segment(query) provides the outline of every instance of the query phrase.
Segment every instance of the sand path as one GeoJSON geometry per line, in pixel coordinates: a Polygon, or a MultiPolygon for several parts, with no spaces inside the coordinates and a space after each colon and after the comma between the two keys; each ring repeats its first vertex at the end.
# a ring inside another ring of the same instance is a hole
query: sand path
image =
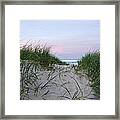
{"type": "MultiPolygon", "coordinates": [[[[30,88],[27,95],[29,96],[29,99],[36,100],[43,100],[41,99],[48,100],[71,100],[88,99],[95,99],[94,93],[91,87],[90,86],[89,78],[85,75],[81,73],[77,74],[76,75],[75,69],[73,66],[69,65],[56,65],[53,70],[50,71],[46,70],[37,70],[36,75],[37,73],[37,78],[36,83],[28,86],[30,88]]],[[[27,97],[24,99],[28,99],[27,97]]]]}

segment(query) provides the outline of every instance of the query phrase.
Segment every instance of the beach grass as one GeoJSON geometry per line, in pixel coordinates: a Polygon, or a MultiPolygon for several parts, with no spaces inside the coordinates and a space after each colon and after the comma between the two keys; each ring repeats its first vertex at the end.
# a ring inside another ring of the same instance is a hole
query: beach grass
{"type": "Polygon", "coordinates": [[[83,57],[82,56],[82,60],[81,58],[79,62],[78,60],[78,69],[76,70],[80,71],[79,70],[81,71],[88,76],[91,82],[91,86],[93,89],[95,93],[95,96],[98,98],[100,98],[100,52],[96,51],[98,52],[88,53],[83,57]]]}
{"type": "Polygon", "coordinates": [[[66,63],[61,61],[61,60],[52,54],[51,55],[50,50],[51,48],[46,46],[45,44],[42,48],[40,45],[34,46],[33,47],[31,43],[30,45],[25,45],[21,47],[20,52],[20,60],[23,61],[28,61],[32,63],[41,65],[41,67],[45,68],[49,68],[56,64],[63,65],[67,64],[66,63]]]}

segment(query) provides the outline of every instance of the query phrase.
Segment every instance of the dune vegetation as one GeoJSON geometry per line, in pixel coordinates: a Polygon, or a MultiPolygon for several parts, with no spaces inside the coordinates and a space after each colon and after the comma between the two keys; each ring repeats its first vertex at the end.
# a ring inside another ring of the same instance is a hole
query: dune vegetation
{"type": "Polygon", "coordinates": [[[48,69],[52,67],[53,65],[57,64],[61,65],[65,65],[67,63],[63,62],[52,54],[50,52],[50,47],[45,46],[41,47],[40,45],[34,46],[33,47],[31,43],[30,45],[25,45],[21,47],[20,52],[20,58],[21,62],[24,61],[28,61],[34,64],[41,65],[42,68],[44,68],[48,69]]]}
{"type": "Polygon", "coordinates": [[[88,76],[90,81],[91,81],[91,85],[90,85],[93,89],[95,93],[95,96],[99,98],[100,96],[100,52],[95,52],[91,53],[87,53],[83,58],[82,56],[82,60],[81,58],[79,62],[78,60],[78,69],[76,70],[81,71],[88,76]]]}

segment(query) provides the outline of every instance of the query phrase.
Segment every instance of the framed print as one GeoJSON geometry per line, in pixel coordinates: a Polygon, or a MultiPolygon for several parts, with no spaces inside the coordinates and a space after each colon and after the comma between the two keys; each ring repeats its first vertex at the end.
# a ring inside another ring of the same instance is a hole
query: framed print
{"type": "Polygon", "coordinates": [[[97,118],[106,119],[119,119],[119,71],[119,60],[118,62],[119,54],[119,2],[111,0],[112,1],[83,1],[78,1],[8,1],[1,2],[1,10],[2,8],[1,17],[1,63],[1,118],[6,119],[89,119],[99,119],[97,118]]]}

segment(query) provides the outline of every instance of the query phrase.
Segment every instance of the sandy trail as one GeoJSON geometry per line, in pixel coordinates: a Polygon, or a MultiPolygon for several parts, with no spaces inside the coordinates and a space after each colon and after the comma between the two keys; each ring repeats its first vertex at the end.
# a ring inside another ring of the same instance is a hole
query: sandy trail
{"type": "Polygon", "coordinates": [[[35,83],[31,85],[31,84],[27,87],[29,87],[27,94],[29,96],[23,99],[41,100],[71,100],[88,99],[95,99],[94,93],[91,87],[90,86],[89,78],[85,75],[81,73],[82,74],[76,74],[74,67],[73,67],[70,65],[56,65],[53,70],[49,71],[45,70],[37,70],[36,75],[37,73],[37,79],[35,83]]]}

